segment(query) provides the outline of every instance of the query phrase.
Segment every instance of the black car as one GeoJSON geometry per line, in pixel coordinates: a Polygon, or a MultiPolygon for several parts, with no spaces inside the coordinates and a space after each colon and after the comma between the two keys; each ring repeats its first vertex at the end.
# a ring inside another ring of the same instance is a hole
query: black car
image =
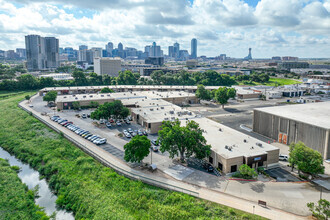
{"type": "Polygon", "coordinates": [[[145,131],[141,132],[144,134],[142,135],[148,136],[148,133],[145,131]]]}
{"type": "Polygon", "coordinates": [[[203,168],[209,172],[213,172],[214,170],[213,166],[211,164],[205,163],[204,165],[203,163],[203,168]]]}

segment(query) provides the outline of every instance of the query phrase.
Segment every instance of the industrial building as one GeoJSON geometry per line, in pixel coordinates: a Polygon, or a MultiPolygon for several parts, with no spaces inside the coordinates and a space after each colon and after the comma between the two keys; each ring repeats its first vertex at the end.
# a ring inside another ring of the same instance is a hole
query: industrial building
{"type": "MultiPolygon", "coordinates": [[[[262,166],[267,168],[267,166],[278,163],[279,149],[271,145],[258,140],[228,127],[206,118],[200,116],[179,106],[196,103],[199,101],[195,96],[195,94],[182,91],[128,91],[130,92],[106,93],[74,94],[68,95],[59,95],[56,100],[57,108],[61,110],[72,109],[72,102],[79,102],[81,106],[89,106],[92,101],[102,104],[106,102],[111,102],[115,100],[120,100],[124,105],[130,109],[133,120],[151,134],[154,134],[158,132],[163,121],[169,121],[179,119],[182,123],[183,127],[187,121],[192,120],[196,121],[204,131],[204,135],[208,144],[212,145],[211,154],[208,160],[214,167],[217,167],[224,173],[236,172],[243,163],[255,168],[262,166]]],[[[41,96],[44,93],[40,92],[41,96]]]]}
{"type": "Polygon", "coordinates": [[[291,143],[301,141],[305,143],[309,147],[320,152],[324,159],[330,159],[330,141],[329,143],[330,135],[330,102],[319,102],[321,103],[300,104],[262,108],[254,109],[253,124],[253,131],[276,140],[281,143],[289,145],[291,143]]]}
{"type": "MultiPolygon", "coordinates": [[[[160,92],[179,91],[183,91],[193,93],[195,93],[197,89],[197,86],[180,86],[146,85],[110,85],[108,86],[89,86],[67,87],[47,87],[39,91],[39,95],[41,96],[46,94],[47,92],[51,91],[55,91],[59,94],[57,95],[72,94],[83,94],[96,93],[100,92],[103,88],[108,88],[113,90],[116,92],[120,92],[143,91],[156,91],[160,92]]],[[[212,90],[217,89],[220,87],[218,86],[206,86],[205,88],[208,90],[212,90]]]]}
{"type": "Polygon", "coordinates": [[[219,168],[224,173],[229,173],[236,172],[242,164],[246,164],[253,168],[257,168],[261,166],[266,168],[270,165],[278,163],[279,157],[279,149],[272,145],[262,142],[257,139],[228,127],[207,118],[197,118],[192,119],[199,124],[200,128],[204,130],[204,136],[208,144],[212,145],[211,154],[208,160],[213,166],[219,168]]]}
{"type": "Polygon", "coordinates": [[[104,75],[117,76],[119,75],[119,71],[121,71],[121,60],[120,58],[116,58],[104,57],[103,58],[99,57],[94,57],[94,72],[99,75],[104,75]]]}

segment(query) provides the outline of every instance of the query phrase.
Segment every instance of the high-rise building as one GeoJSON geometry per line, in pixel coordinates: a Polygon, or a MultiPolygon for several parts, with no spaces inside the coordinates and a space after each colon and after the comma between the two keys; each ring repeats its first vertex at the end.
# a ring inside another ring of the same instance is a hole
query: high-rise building
{"type": "Polygon", "coordinates": [[[86,45],[80,45],[79,48],[79,50],[87,50],[88,48],[88,46],[86,45]]]}
{"type": "Polygon", "coordinates": [[[112,53],[113,47],[113,43],[112,42],[108,42],[108,44],[106,44],[105,48],[107,52],[107,57],[112,57],[113,56],[112,53]]]}
{"type": "Polygon", "coordinates": [[[149,58],[150,57],[162,57],[163,55],[163,53],[160,46],[157,45],[156,42],[153,42],[152,46],[150,46],[149,58]]]}
{"type": "Polygon", "coordinates": [[[174,56],[175,58],[179,58],[180,44],[176,42],[176,44],[175,42],[173,46],[174,48],[174,56]]]}
{"type": "Polygon", "coordinates": [[[168,49],[168,56],[170,57],[174,57],[174,47],[173,46],[169,46],[168,49]]]}
{"type": "Polygon", "coordinates": [[[45,38],[38,35],[27,35],[29,36],[25,36],[26,51],[27,61],[27,69],[30,71],[49,69],[54,69],[58,67],[59,67],[59,40],[53,37],[45,37],[45,38]]]}
{"type": "Polygon", "coordinates": [[[39,36],[40,35],[27,35],[29,36],[25,36],[25,40],[27,59],[27,68],[30,72],[31,71],[46,69],[45,60],[46,60],[45,47],[45,43],[44,38],[39,36]]]}
{"type": "Polygon", "coordinates": [[[26,49],[22,48],[16,48],[16,52],[18,55],[18,57],[23,59],[26,58],[26,49]]]}
{"type": "Polygon", "coordinates": [[[196,59],[197,57],[197,39],[193,38],[191,41],[191,58],[196,59]]]}
{"type": "Polygon", "coordinates": [[[94,72],[99,75],[104,75],[117,76],[119,75],[119,71],[121,71],[121,59],[119,58],[113,58],[107,57],[105,58],[98,57],[94,58],[94,72]]]}
{"type": "Polygon", "coordinates": [[[59,67],[59,41],[57,38],[53,37],[45,37],[45,44],[46,62],[46,68],[49,68],[54,69],[58,67],[59,67]]]}
{"type": "Polygon", "coordinates": [[[93,47],[92,49],[91,47],[92,53],[93,51],[93,56],[94,58],[98,57],[102,57],[102,48],[93,47]]]}

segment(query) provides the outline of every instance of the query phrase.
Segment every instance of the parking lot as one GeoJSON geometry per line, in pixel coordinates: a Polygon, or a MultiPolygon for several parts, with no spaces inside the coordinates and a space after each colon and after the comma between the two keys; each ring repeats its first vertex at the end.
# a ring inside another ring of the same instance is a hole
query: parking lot
{"type": "Polygon", "coordinates": [[[301,181],[301,180],[294,176],[284,169],[280,167],[276,167],[278,168],[269,169],[265,171],[268,175],[275,179],[276,179],[277,182],[297,182],[301,181]]]}

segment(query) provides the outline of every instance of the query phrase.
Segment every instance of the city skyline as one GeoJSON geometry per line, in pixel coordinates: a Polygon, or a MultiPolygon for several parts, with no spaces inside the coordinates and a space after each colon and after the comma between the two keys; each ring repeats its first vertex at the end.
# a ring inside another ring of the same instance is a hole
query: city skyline
{"type": "Polygon", "coordinates": [[[146,45],[150,45],[155,42],[163,48],[165,54],[167,54],[167,48],[177,42],[191,54],[191,39],[196,38],[198,42],[198,55],[217,56],[224,53],[231,57],[242,58],[247,55],[248,48],[253,48],[253,58],[269,58],[273,56],[292,56],[314,58],[330,58],[330,0],[316,1],[295,0],[289,1],[279,0],[275,3],[269,0],[254,1],[250,0],[242,1],[238,0],[232,1],[199,0],[191,1],[174,1],[170,4],[164,5],[156,1],[128,1],[112,2],[101,0],[94,1],[92,5],[86,1],[79,1],[71,0],[69,5],[60,0],[54,0],[50,3],[43,3],[38,0],[18,0],[12,1],[0,0],[0,29],[2,37],[0,39],[0,49],[5,50],[20,48],[24,48],[24,36],[31,34],[56,37],[60,42],[60,47],[72,47],[77,49],[79,45],[87,45],[91,47],[104,47],[105,43],[112,42],[115,46],[120,42],[125,46],[132,47],[142,50],[146,45]]]}

